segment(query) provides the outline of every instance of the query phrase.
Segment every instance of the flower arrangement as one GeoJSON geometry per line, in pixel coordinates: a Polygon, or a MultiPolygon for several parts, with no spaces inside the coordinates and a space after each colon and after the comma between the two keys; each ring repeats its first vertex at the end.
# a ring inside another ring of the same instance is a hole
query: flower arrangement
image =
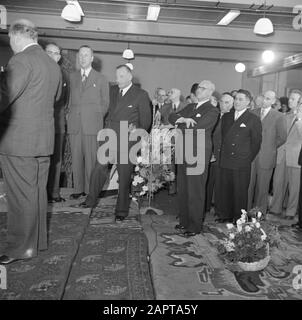
{"type": "Polygon", "coordinates": [[[175,133],[174,130],[170,130],[167,128],[154,128],[150,134],[142,138],[141,143],[141,155],[137,158],[137,162],[135,168],[135,172],[132,183],[132,190],[133,198],[140,197],[148,194],[149,198],[151,198],[153,194],[163,187],[167,182],[175,180],[175,175],[172,169],[172,163],[174,152],[174,148],[173,137],[175,133]]]}
{"type": "Polygon", "coordinates": [[[249,213],[243,210],[240,219],[238,219],[235,226],[232,224],[227,224],[228,234],[228,238],[220,241],[218,247],[218,252],[232,262],[254,263],[266,258],[268,255],[268,251],[269,245],[277,245],[277,232],[276,228],[268,228],[266,232],[260,223],[262,212],[252,209],[249,213]]]}

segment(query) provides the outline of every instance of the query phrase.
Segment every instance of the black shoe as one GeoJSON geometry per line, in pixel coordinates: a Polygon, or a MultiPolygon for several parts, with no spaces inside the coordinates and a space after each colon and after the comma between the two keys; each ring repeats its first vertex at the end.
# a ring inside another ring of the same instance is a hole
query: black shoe
{"type": "Polygon", "coordinates": [[[176,230],[183,230],[186,228],[180,224],[177,224],[175,227],[176,230]]]}
{"type": "Polygon", "coordinates": [[[188,238],[189,237],[195,236],[196,235],[200,233],[191,232],[187,231],[183,233],[184,236],[188,238]]]}
{"type": "Polygon", "coordinates": [[[87,209],[87,208],[91,208],[93,207],[89,206],[85,201],[81,203],[77,206],[80,208],[87,209]]]}
{"type": "Polygon", "coordinates": [[[298,222],[299,223],[292,224],[291,227],[293,228],[302,229],[302,225],[298,222]]]}
{"type": "Polygon", "coordinates": [[[0,265],[7,265],[12,263],[16,261],[22,260],[24,259],[16,258],[11,258],[5,255],[1,255],[3,256],[0,256],[0,265]]]}
{"type": "Polygon", "coordinates": [[[293,220],[294,218],[294,216],[286,216],[285,215],[284,220],[293,220]]]}
{"type": "Polygon", "coordinates": [[[86,193],[82,192],[83,193],[74,193],[70,195],[70,199],[77,199],[81,197],[82,196],[86,196],[86,193]]]}
{"type": "Polygon", "coordinates": [[[125,220],[125,217],[123,216],[118,216],[118,214],[115,218],[116,223],[117,222],[121,222],[125,220]]]}
{"type": "Polygon", "coordinates": [[[50,197],[48,199],[48,203],[54,203],[63,202],[67,201],[63,198],[59,196],[59,197],[54,198],[50,197]]]}

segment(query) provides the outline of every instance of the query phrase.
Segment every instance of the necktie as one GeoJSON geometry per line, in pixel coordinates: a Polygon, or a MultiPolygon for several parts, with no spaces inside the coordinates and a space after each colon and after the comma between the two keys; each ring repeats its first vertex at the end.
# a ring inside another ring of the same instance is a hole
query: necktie
{"type": "Polygon", "coordinates": [[[123,95],[123,89],[120,89],[120,97],[124,96],[123,95]]]}
{"type": "Polygon", "coordinates": [[[235,111],[235,122],[237,120],[239,116],[239,112],[237,111],[235,111]]]}
{"type": "Polygon", "coordinates": [[[177,109],[175,104],[173,104],[173,110],[175,113],[176,109],[177,109]]]}
{"type": "Polygon", "coordinates": [[[82,82],[85,82],[87,78],[85,71],[84,70],[82,77],[82,82]]]}
{"type": "Polygon", "coordinates": [[[261,116],[260,114],[261,120],[262,121],[264,119],[265,115],[265,109],[262,108],[261,111],[261,116]]]}

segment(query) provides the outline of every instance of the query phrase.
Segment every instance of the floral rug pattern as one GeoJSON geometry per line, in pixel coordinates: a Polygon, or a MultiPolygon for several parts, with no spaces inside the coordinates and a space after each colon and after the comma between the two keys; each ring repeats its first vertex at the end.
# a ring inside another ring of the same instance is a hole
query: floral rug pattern
{"type": "Polygon", "coordinates": [[[302,276],[296,270],[302,270],[302,233],[287,227],[278,226],[282,241],[279,248],[273,248],[269,265],[264,270],[257,272],[245,272],[233,265],[221,260],[219,256],[215,245],[218,240],[225,237],[226,227],[209,222],[203,235],[199,235],[188,239],[179,234],[162,233],[161,236],[168,252],[167,254],[170,259],[170,265],[177,268],[191,268],[196,274],[200,284],[198,294],[201,299],[263,299],[282,300],[287,299],[298,300],[302,300],[302,276]],[[296,283],[296,290],[293,284],[296,283]]]}
{"type": "MultiPolygon", "coordinates": [[[[40,253],[39,256],[27,261],[19,261],[7,266],[7,290],[0,290],[0,300],[49,300],[72,299],[154,299],[154,295],[147,257],[148,253],[147,240],[137,219],[137,209],[134,205],[130,211],[130,216],[121,224],[113,223],[113,213],[116,197],[111,196],[102,199],[99,205],[90,216],[88,209],[83,211],[77,207],[75,201],[67,201],[62,204],[49,207],[49,249],[40,253]]],[[[6,212],[1,212],[0,217],[0,254],[6,238],[6,212]]],[[[84,201],[81,198],[78,202],[84,201]]]]}

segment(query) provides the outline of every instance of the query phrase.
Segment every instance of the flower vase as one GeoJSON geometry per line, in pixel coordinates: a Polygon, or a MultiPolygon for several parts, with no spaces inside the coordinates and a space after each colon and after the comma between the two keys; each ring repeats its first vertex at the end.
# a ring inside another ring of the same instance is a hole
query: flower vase
{"type": "Polygon", "coordinates": [[[262,270],[267,267],[268,264],[270,260],[269,250],[269,246],[267,243],[267,253],[266,257],[258,261],[252,262],[251,263],[238,261],[238,266],[244,271],[258,271],[262,270]]]}

